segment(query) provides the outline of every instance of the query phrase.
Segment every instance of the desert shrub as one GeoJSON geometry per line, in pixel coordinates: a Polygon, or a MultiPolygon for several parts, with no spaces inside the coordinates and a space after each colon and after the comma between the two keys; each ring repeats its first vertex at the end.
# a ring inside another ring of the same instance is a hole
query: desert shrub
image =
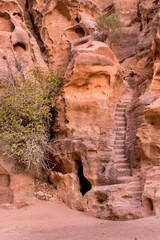
{"type": "Polygon", "coordinates": [[[103,15],[101,15],[97,18],[96,23],[96,28],[98,32],[102,33],[109,38],[110,41],[114,43],[118,43],[118,42],[122,37],[124,34],[123,30],[122,29],[124,25],[124,24],[120,19],[119,15],[117,14],[113,14],[109,16],[103,15]]]}
{"type": "Polygon", "coordinates": [[[52,119],[52,113],[55,106],[55,98],[61,85],[63,80],[64,72],[61,68],[57,70],[58,71],[45,73],[39,69],[34,70],[29,72],[27,77],[14,80],[13,82],[7,81],[3,84],[3,90],[0,96],[0,138],[1,150],[4,156],[11,159],[16,159],[20,163],[24,164],[26,169],[30,169],[34,167],[38,169],[39,167],[48,168],[48,159],[50,130],[52,119]]]}

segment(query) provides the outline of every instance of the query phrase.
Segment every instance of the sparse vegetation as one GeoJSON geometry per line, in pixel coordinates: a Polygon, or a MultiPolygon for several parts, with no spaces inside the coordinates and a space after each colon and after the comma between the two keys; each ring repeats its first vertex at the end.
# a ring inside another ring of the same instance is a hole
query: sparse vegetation
{"type": "Polygon", "coordinates": [[[113,14],[109,16],[104,15],[100,15],[97,19],[96,24],[97,31],[100,33],[102,33],[108,38],[111,43],[118,43],[122,37],[123,37],[124,33],[122,29],[124,25],[124,24],[120,19],[119,15],[117,14],[113,14]]]}
{"type": "Polygon", "coordinates": [[[52,120],[52,113],[55,107],[55,98],[62,83],[64,75],[64,70],[60,69],[54,72],[45,73],[39,69],[29,72],[27,77],[21,79],[17,79],[12,82],[6,81],[3,85],[3,90],[0,96],[0,144],[3,155],[8,158],[17,160],[25,165],[26,169],[31,169],[34,167],[48,169],[48,158],[50,133],[50,129],[52,120]]]}

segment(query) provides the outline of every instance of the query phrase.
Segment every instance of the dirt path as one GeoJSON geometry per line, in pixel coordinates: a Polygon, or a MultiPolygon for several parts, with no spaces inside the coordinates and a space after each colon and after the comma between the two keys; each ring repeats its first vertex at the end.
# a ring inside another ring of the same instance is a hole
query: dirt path
{"type": "Polygon", "coordinates": [[[160,217],[151,217],[137,220],[116,222],[92,218],[81,212],[78,212],[70,209],[61,203],[55,202],[48,202],[38,201],[33,205],[31,206],[13,210],[14,209],[0,209],[0,240],[82,240],[143,240],[160,240],[160,217]]]}

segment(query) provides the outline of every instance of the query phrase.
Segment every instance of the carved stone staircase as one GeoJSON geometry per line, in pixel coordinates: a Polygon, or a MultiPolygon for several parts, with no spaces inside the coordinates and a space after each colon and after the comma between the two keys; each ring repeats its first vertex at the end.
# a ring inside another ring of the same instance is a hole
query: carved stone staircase
{"type": "Polygon", "coordinates": [[[95,216],[103,218],[124,219],[133,219],[137,218],[142,217],[142,209],[141,207],[142,203],[141,198],[142,200],[142,187],[141,180],[136,171],[132,169],[128,159],[126,155],[126,134],[127,122],[125,114],[127,105],[131,100],[132,96],[132,92],[128,90],[122,97],[117,105],[115,112],[115,134],[114,151],[115,149],[114,167],[116,178],[116,183],[109,185],[95,186],[91,188],[93,189],[87,193],[91,195],[91,200],[91,206],[92,204],[91,211],[93,215],[93,209],[97,209],[96,210],[95,216]],[[95,197],[93,202],[93,194],[95,197]]]}
{"type": "Polygon", "coordinates": [[[127,123],[125,114],[127,106],[127,105],[130,101],[132,97],[132,95],[129,91],[123,95],[118,104],[116,108],[115,115],[116,129],[115,148],[115,154],[116,156],[114,161],[114,165],[117,171],[117,176],[118,184],[123,184],[125,189],[126,189],[128,196],[130,196],[130,203],[132,203],[135,207],[139,208],[141,205],[142,188],[141,183],[140,177],[136,176],[131,168],[131,163],[130,165],[129,159],[127,159],[125,146],[126,132],[127,123]]]}
{"type": "Polygon", "coordinates": [[[126,127],[127,123],[126,120],[125,113],[127,105],[131,99],[131,95],[129,94],[125,94],[121,99],[116,108],[115,115],[116,129],[115,147],[115,153],[116,157],[114,163],[116,170],[117,168],[118,176],[118,181],[121,183],[129,182],[127,181],[129,180],[131,175],[131,171],[130,167],[129,162],[127,159],[127,157],[125,151],[125,145],[126,131],[126,127]]]}
{"type": "Polygon", "coordinates": [[[125,148],[126,131],[127,123],[125,115],[127,105],[132,98],[132,94],[128,90],[128,92],[124,94],[117,105],[115,113],[115,120],[116,124],[115,131],[115,139],[114,146],[115,150],[114,169],[116,169],[117,177],[117,183],[111,185],[97,186],[92,188],[92,193],[97,197],[100,204],[98,205],[95,204],[97,208],[100,212],[102,211],[106,212],[104,214],[105,218],[107,218],[107,213],[109,217],[113,214],[113,218],[124,219],[132,219],[141,217],[141,207],[142,187],[140,177],[136,175],[135,171],[132,171],[129,161],[127,158],[125,148]],[[106,210],[100,210],[104,208],[106,210]]]}

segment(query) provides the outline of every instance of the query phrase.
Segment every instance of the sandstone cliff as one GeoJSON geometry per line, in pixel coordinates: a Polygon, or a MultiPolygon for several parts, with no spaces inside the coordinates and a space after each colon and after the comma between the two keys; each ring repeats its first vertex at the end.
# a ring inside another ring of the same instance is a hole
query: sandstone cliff
{"type": "MultiPolygon", "coordinates": [[[[38,66],[46,70],[55,68],[62,65],[66,70],[64,82],[57,99],[57,114],[53,128],[54,136],[51,159],[56,165],[54,169],[50,174],[50,180],[58,192],[59,198],[69,206],[89,213],[96,217],[114,219],[128,219],[142,217],[159,213],[160,208],[159,169],[160,160],[159,139],[159,114],[160,110],[159,91],[160,66],[159,62],[160,50],[159,45],[160,39],[159,26],[160,6],[159,1],[147,0],[136,0],[132,1],[110,0],[103,1],[99,0],[54,0],[48,1],[32,0],[0,0],[0,71],[1,81],[20,75],[25,75],[28,70],[38,66]],[[96,18],[101,14],[110,15],[117,12],[124,23],[123,27],[125,34],[123,40],[112,45],[111,49],[108,41],[102,42],[102,38],[95,33],[96,18]]],[[[11,194],[12,189],[16,186],[16,181],[17,174],[13,174],[13,170],[2,160],[2,170],[0,167],[0,183],[2,190],[2,202],[15,201],[22,196],[19,189],[11,194]],[[11,195],[16,199],[9,200],[11,195]]],[[[28,176],[18,175],[19,179],[24,178],[24,185],[28,182],[26,191],[30,191],[30,197],[33,193],[32,182],[25,180],[28,176]]]]}

